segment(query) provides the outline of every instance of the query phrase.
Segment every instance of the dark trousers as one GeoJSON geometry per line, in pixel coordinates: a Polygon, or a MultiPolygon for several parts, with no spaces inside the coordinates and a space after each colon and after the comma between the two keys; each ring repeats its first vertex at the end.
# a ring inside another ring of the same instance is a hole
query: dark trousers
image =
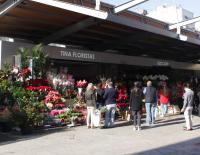
{"type": "Polygon", "coordinates": [[[141,126],[141,114],[140,110],[134,110],[132,111],[133,121],[133,125],[136,126],[141,126]]]}
{"type": "Polygon", "coordinates": [[[180,97],[178,97],[176,101],[178,105],[178,106],[181,110],[183,106],[183,99],[180,97]]]}

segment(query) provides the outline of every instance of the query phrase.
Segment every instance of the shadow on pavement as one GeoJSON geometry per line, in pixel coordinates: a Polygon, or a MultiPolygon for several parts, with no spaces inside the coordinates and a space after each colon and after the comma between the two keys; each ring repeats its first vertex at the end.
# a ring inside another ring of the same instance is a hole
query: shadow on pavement
{"type": "Polygon", "coordinates": [[[185,120],[183,117],[181,118],[170,119],[166,117],[167,118],[164,118],[160,120],[157,121],[157,123],[166,123],[170,122],[181,121],[185,120]],[[168,120],[165,120],[166,119],[168,120]]]}
{"type": "Polygon", "coordinates": [[[19,133],[15,132],[4,133],[0,132],[0,146],[3,145],[5,145],[18,142],[21,141],[23,141],[33,139],[39,138],[43,136],[45,136],[49,134],[61,132],[67,131],[71,131],[75,129],[73,128],[67,128],[66,126],[64,127],[60,127],[52,128],[41,130],[34,130],[32,134],[27,135],[23,135],[19,133]]]}
{"type": "Polygon", "coordinates": [[[161,147],[153,149],[140,152],[131,154],[129,155],[199,155],[200,153],[200,137],[199,137],[186,141],[179,143],[177,143],[161,147]]]}

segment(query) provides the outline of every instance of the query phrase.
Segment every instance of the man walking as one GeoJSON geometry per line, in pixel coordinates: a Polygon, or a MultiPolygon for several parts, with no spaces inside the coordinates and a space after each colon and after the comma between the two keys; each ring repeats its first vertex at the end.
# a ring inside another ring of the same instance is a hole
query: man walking
{"type": "Polygon", "coordinates": [[[108,82],[107,85],[107,89],[106,87],[104,95],[103,97],[105,101],[105,103],[107,110],[105,116],[105,128],[112,127],[114,124],[115,115],[116,103],[117,93],[115,89],[113,88],[113,84],[112,82],[108,82]]]}
{"type": "Polygon", "coordinates": [[[150,81],[147,82],[147,86],[143,91],[143,92],[145,96],[145,100],[146,104],[145,102],[146,112],[146,123],[149,127],[150,123],[152,126],[155,122],[155,112],[157,104],[157,94],[156,89],[152,86],[152,82],[150,81]]]}
{"type": "Polygon", "coordinates": [[[186,120],[186,126],[185,130],[188,131],[192,130],[192,118],[191,120],[192,114],[193,105],[194,97],[194,93],[191,88],[191,85],[188,83],[187,83],[185,88],[185,92],[183,96],[184,102],[183,109],[182,107],[181,112],[184,112],[185,122],[186,120]]]}

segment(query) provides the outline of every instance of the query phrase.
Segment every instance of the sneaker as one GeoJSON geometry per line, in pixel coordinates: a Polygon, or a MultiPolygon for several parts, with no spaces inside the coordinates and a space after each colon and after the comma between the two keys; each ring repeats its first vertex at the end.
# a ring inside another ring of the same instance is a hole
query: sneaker
{"type": "Polygon", "coordinates": [[[146,126],[150,126],[150,123],[146,123],[146,126]]]}
{"type": "Polygon", "coordinates": [[[141,127],[138,127],[137,130],[140,131],[142,130],[141,127]]]}
{"type": "Polygon", "coordinates": [[[133,131],[136,131],[137,129],[135,125],[133,128],[133,131]]]}
{"type": "Polygon", "coordinates": [[[190,128],[191,129],[184,128],[185,131],[192,131],[194,129],[190,128]]]}

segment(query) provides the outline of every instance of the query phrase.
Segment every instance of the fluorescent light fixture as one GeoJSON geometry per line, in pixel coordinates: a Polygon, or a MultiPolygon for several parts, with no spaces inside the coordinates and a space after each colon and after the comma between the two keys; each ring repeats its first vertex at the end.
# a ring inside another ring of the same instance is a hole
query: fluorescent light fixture
{"type": "Polygon", "coordinates": [[[143,54],[140,56],[147,57],[149,55],[143,54]]]}
{"type": "Polygon", "coordinates": [[[0,37],[0,40],[10,42],[14,42],[14,38],[4,37],[0,37]]]}
{"type": "Polygon", "coordinates": [[[66,45],[62,44],[55,43],[51,43],[47,45],[57,47],[66,48],[66,45]]]}
{"type": "Polygon", "coordinates": [[[105,50],[105,52],[112,53],[118,53],[120,51],[115,50],[107,49],[109,50],[105,50]]]}

